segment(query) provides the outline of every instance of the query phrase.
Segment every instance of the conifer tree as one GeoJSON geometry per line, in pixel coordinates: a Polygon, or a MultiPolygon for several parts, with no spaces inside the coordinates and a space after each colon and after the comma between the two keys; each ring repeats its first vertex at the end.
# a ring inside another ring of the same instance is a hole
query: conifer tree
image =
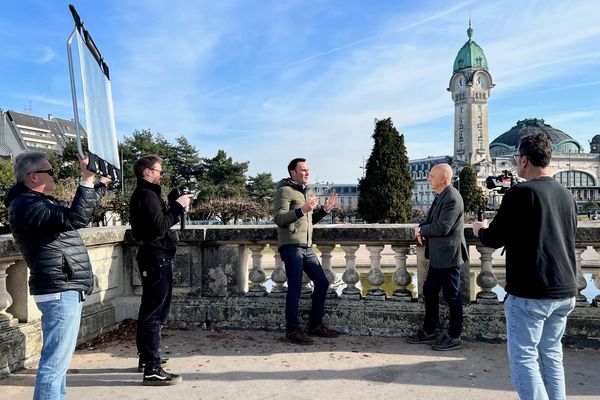
{"type": "Polygon", "coordinates": [[[411,191],[414,185],[409,172],[404,136],[400,134],[393,125],[391,118],[377,120],[373,136],[374,144],[372,152],[367,162],[365,176],[359,180],[358,214],[368,223],[407,223],[411,217],[411,191]]]}
{"type": "Polygon", "coordinates": [[[470,166],[464,166],[459,173],[459,179],[455,181],[454,185],[459,191],[463,199],[465,213],[475,214],[479,211],[484,209],[487,203],[487,198],[482,189],[478,184],[476,175],[474,169],[470,166]]]}

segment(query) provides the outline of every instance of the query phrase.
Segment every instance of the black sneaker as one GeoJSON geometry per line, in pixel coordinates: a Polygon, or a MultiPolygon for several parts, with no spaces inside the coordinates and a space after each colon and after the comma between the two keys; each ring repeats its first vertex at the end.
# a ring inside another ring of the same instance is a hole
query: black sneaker
{"type": "Polygon", "coordinates": [[[463,348],[463,341],[459,338],[454,338],[448,335],[444,335],[441,339],[433,344],[432,348],[437,351],[445,351],[458,350],[463,348]]]}
{"type": "Polygon", "coordinates": [[[305,334],[302,330],[298,328],[299,329],[289,332],[286,333],[286,339],[287,339],[293,343],[301,345],[310,345],[314,343],[314,340],[305,334]]]}
{"type": "Polygon", "coordinates": [[[428,334],[421,329],[418,329],[417,333],[413,336],[409,336],[406,341],[410,344],[433,344],[437,341],[437,337],[434,332],[433,334],[428,334]]]}
{"type": "MultiPolygon", "coordinates": [[[[144,372],[145,368],[145,361],[140,358],[138,361],[138,372],[144,372]]],[[[161,365],[165,365],[168,362],[169,358],[161,358],[161,365]]]]}
{"type": "Polygon", "coordinates": [[[162,367],[159,367],[155,369],[145,369],[143,377],[143,385],[150,386],[169,386],[178,384],[182,382],[182,377],[178,375],[166,372],[162,367]]]}

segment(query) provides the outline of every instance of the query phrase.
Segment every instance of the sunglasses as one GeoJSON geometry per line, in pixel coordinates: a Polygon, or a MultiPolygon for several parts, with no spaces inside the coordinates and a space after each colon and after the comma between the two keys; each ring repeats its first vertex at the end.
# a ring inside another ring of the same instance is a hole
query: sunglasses
{"type": "Polygon", "coordinates": [[[46,173],[50,176],[52,177],[54,176],[54,172],[53,168],[49,168],[51,169],[43,170],[32,171],[26,174],[28,175],[34,173],[46,173]]]}
{"type": "Polygon", "coordinates": [[[149,168],[149,169],[154,171],[159,172],[159,173],[161,176],[165,175],[165,171],[153,168],[149,168]]]}

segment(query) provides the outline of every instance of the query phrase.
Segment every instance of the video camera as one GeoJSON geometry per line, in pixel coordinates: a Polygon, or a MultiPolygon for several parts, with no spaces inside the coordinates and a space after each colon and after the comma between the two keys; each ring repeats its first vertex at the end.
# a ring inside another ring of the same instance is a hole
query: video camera
{"type": "Polygon", "coordinates": [[[487,189],[494,190],[498,190],[499,193],[504,193],[513,186],[518,183],[518,179],[514,175],[513,173],[507,170],[503,170],[500,175],[496,176],[490,176],[486,178],[486,185],[487,189]]]}
{"type": "MultiPolygon", "coordinates": [[[[173,167],[174,171],[170,178],[171,180],[172,189],[168,196],[169,202],[174,201],[182,195],[189,195],[195,193],[189,188],[189,184],[198,182],[196,177],[203,175],[204,169],[202,165],[190,165],[176,159],[170,159],[169,164],[173,167]]],[[[185,210],[181,217],[181,230],[185,230],[185,210]]]]}

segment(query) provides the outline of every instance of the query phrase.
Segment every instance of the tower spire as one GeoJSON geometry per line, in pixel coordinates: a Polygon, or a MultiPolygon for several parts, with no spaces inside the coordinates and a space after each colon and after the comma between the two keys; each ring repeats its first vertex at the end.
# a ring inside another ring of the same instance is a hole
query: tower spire
{"type": "Polygon", "coordinates": [[[469,26],[467,32],[469,39],[470,42],[472,40],[472,36],[473,30],[471,27],[471,19],[469,16],[469,26]]]}

